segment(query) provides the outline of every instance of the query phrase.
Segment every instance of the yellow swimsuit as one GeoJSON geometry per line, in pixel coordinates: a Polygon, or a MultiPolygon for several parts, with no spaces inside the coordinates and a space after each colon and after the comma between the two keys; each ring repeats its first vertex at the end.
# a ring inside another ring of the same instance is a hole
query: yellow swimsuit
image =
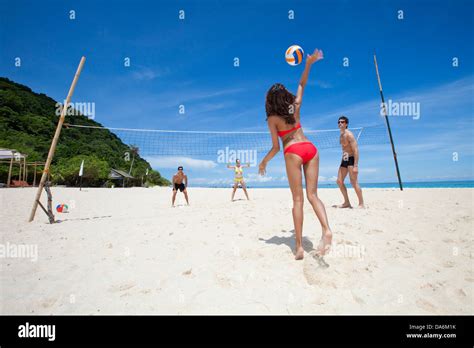
{"type": "Polygon", "coordinates": [[[234,182],[241,183],[239,182],[243,181],[243,171],[242,167],[237,167],[237,165],[234,169],[235,174],[234,181],[234,182]],[[239,175],[240,173],[240,177],[236,177],[239,175]]]}

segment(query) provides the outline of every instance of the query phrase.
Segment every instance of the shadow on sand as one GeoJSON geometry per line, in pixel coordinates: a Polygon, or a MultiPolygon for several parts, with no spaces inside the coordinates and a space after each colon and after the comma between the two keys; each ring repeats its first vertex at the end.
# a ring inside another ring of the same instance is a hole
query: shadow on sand
{"type": "MultiPolygon", "coordinates": [[[[265,243],[279,245],[286,244],[295,256],[295,234],[294,230],[288,231],[282,230],[282,232],[287,232],[293,234],[291,236],[283,237],[274,236],[266,240],[260,237],[259,240],[264,241],[265,243]]],[[[310,255],[317,262],[318,266],[324,269],[328,268],[329,264],[324,260],[324,257],[319,256],[316,249],[315,249],[313,244],[307,237],[303,236],[303,240],[302,242],[304,251],[310,255]]]]}
{"type": "Polygon", "coordinates": [[[64,219],[60,219],[56,220],[56,223],[60,223],[69,221],[73,221],[90,220],[98,219],[111,218],[112,216],[113,215],[110,215],[106,216],[98,216],[83,218],[79,218],[67,219],[69,218],[64,219]]]}
{"type": "MultiPolygon", "coordinates": [[[[258,238],[262,241],[268,244],[282,245],[283,244],[288,246],[295,256],[295,233],[294,229],[289,231],[281,230],[284,232],[290,233],[292,234],[284,237],[274,236],[269,239],[258,238]]],[[[314,252],[315,250],[313,243],[305,236],[303,236],[302,245],[303,243],[303,249],[308,253],[314,252]]]]}

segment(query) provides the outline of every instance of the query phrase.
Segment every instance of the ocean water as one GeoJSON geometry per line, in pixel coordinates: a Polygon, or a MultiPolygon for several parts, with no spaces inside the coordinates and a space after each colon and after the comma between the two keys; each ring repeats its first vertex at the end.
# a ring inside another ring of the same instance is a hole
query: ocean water
{"type": "MultiPolygon", "coordinates": [[[[421,182],[410,182],[402,183],[404,188],[474,188],[474,180],[472,181],[443,181],[421,182]]],[[[394,182],[392,183],[360,183],[362,188],[399,188],[398,182],[394,182]]],[[[321,187],[337,187],[337,184],[325,186],[321,185],[321,187]]]]}
{"type": "MultiPolygon", "coordinates": [[[[403,189],[416,188],[474,188],[474,180],[468,180],[466,181],[441,181],[419,182],[403,182],[403,189]]],[[[389,183],[360,183],[361,188],[399,188],[398,182],[393,182],[389,183]]],[[[274,185],[267,185],[249,182],[247,185],[248,188],[288,188],[288,184],[274,185]]],[[[337,183],[325,183],[323,182],[318,185],[318,187],[323,188],[337,188],[337,183]]],[[[207,186],[205,185],[199,185],[199,187],[211,187],[228,188],[232,186],[231,184],[227,185],[222,185],[218,186],[212,185],[207,186]]],[[[346,187],[351,188],[350,182],[346,182],[346,187]]]]}

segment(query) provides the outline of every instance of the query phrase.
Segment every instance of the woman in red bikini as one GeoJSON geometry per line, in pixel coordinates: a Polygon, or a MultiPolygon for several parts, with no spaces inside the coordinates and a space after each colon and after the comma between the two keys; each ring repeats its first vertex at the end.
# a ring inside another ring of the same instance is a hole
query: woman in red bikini
{"type": "Polygon", "coordinates": [[[322,256],[328,251],[332,241],[332,233],[330,229],[324,205],[317,195],[317,190],[319,167],[319,154],[317,149],[304,135],[300,122],[300,109],[304,90],[312,64],[323,58],[323,52],[316,49],[313,54],[307,56],[305,68],[299,84],[296,96],[291,93],[281,84],[276,84],[271,87],[266,96],[266,110],[268,126],[272,137],[272,148],[259,165],[259,175],[265,175],[267,163],[280,151],[279,136],[282,140],[287,174],[293,198],[293,217],[296,239],[295,259],[300,260],[304,258],[304,250],[302,244],[303,210],[303,202],[302,169],[303,168],[306,184],[306,194],[322,227],[322,237],[317,250],[317,255],[322,256]]]}

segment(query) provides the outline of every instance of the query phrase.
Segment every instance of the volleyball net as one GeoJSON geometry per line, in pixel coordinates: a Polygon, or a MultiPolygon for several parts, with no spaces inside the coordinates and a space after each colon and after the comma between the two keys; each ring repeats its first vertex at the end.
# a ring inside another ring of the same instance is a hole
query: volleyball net
{"type": "MultiPolygon", "coordinates": [[[[176,131],[168,130],[136,129],[105,127],[67,124],[68,127],[104,130],[108,130],[120,138],[122,142],[130,146],[137,147],[141,156],[205,156],[214,155],[224,149],[244,149],[262,153],[269,151],[272,145],[269,131],[252,132],[236,131],[232,132],[218,131],[176,131]]],[[[350,128],[357,140],[359,146],[390,143],[384,124],[373,126],[350,128]]],[[[338,128],[329,130],[303,130],[306,137],[320,149],[324,149],[340,147],[339,139],[341,134],[338,128]]]]}

